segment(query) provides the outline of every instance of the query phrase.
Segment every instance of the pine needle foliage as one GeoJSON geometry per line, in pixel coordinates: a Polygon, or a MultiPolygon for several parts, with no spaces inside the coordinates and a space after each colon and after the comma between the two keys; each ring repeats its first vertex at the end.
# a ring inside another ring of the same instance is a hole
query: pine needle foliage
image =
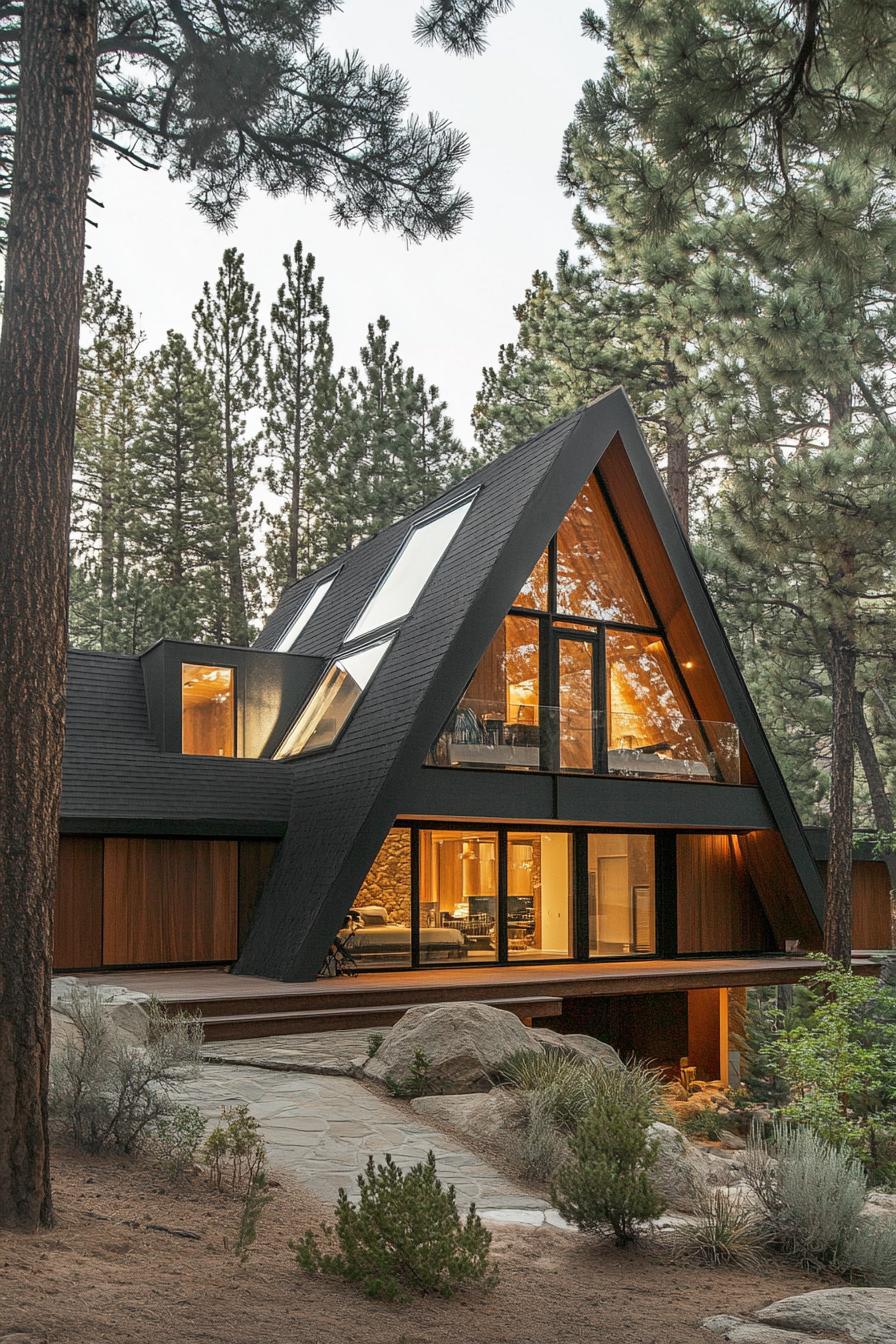
{"type": "Polygon", "coordinates": [[[405,1301],[413,1294],[434,1294],[448,1298],[467,1285],[490,1290],[497,1282],[497,1270],[490,1259],[491,1236],[471,1204],[465,1219],[459,1213],[453,1184],[445,1188],[437,1176],[434,1153],[430,1152],[425,1161],[403,1172],[388,1154],[381,1165],[369,1157],[365,1172],[358,1177],[359,1201],[354,1205],[343,1188],[339,1193],[334,1230],[322,1223],[321,1232],[328,1243],[334,1236],[339,1250],[325,1250],[310,1229],[299,1243],[290,1243],[300,1268],[310,1273],[336,1276],[359,1287],[368,1297],[390,1301],[405,1301]]]}

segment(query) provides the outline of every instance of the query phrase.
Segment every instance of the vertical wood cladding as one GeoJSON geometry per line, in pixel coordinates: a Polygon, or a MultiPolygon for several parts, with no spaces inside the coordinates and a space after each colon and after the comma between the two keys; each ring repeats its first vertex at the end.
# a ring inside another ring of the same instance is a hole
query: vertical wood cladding
{"type": "Polygon", "coordinates": [[[235,958],[237,950],[238,841],[118,837],[104,840],[104,877],[103,964],[108,965],[134,964],[141,965],[225,961],[235,958]]]}
{"type": "Polygon", "coordinates": [[[804,950],[815,950],[821,946],[821,932],[811,915],[802,885],[785,843],[779,832],[770,830],[757,830],[738,836],[737,842],[775,938],[776,947],[783,949],[787,940],[797,940],[804,950]]]}
{"type": "Polygon", "coordinates": [[[54,921],[54,969],[72,971],[99,967],[102,961],[103,888],[103,841],[101,837],[64,835],[60,837],[58,876],[54,921]]]}
{"type": "MultiPolygon", "coordinates": [[[[852,946],[857,949],[881,949],[890,947],[890,883],[885,863],[878,861],[855,859],[852,866],[852,946]]],[[[823,862],[818,864],[825,879],[827,864],[823,862]]]]}
{"type": "Polygon", "coordinates": [[[752,881],[736,837],[728,834],[682,833],[677,837],[678,949],[680,953],[758,951],[772,950],[776,943],[752,881]]]}

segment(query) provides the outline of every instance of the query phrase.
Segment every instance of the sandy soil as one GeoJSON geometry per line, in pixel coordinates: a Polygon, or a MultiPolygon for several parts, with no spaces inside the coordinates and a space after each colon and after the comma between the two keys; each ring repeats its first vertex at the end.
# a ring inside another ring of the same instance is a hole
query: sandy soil
{"type": "Polygon", "coordinates": [[[227,1344],[415,1344],[585,1344],[707,1344],[698,1321],[715,1312],[745,1312],[780,1297],[819,1286],[818,1280],[774,1266],[761,1275],[671,1265],[657,1246],[623,1253],[582,1236],[548,1229],[502,1228],[495,1232],[494,1249],[501,1271],[501,1283],[491,1295],[471,1294],[447,1302],[425,1298],[403,1307],[375,1304],[339,1283],[308,1278],[297,1270],[286,1242],[326,1212],[295,1190],[279,1187],[247,1266],[239,1266],[229,1248],[237,1222],[237,1204],[208,1190],[199,1178],[187,1188],[172,1189],[158,1172],[143,1163],[87,1156],[62,1149],[55,1164],[56,1227],[33,1237],[0,1232],[0,1339],[17,1329],[49,1344],[153,1344],[157,1341],[227,1344]],[[173,1235],[171,1228],[199,1234],[196,1240],[173,1235]]]}

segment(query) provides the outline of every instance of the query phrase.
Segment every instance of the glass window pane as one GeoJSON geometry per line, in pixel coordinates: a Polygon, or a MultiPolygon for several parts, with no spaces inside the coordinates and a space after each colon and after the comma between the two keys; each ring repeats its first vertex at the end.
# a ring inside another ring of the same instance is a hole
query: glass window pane
{"type": "Polygon", "coordinates": [[[319,750],[333,745],[346,724],[361,695],[371,680],[392,641],[391,637],[367,648],[341,657],[330,665],[308,702],[274,754],[274,759],[293,757],[307,751],[319,750]]]}
{"type": "Polygon", "coordinates": [[[473,501],[471,496],[457,507],[413,528],[378,589],[373,594],[345,638],[346,643],[404,617],[409,613],[456,534],[473,501]]]}
{"type": "Polygon", "coordinates": [[[537,832],[533,833],[509,833],[508,839],[507,914],[508,958],[512,960],[567,958],[572,954],[572,836],[565,832],[537,832]]]}
{"type": "Polygon", "coordinates": [[[182,753],[190,755],[233,757],[235,753],[234,668],[183,663],[182,668],[182,753]]]}
{"type": "Polygon", "coordinates": [[[420,963],[455,962],[470,964],[495,961],[497,957],[496,919],[497,897],[498,835],[491,831],[454,831],[422,830],[420,836],[420,963]]]}
{"type": "Polygon", "coordinates": [[[559,639],[558,641],[559,681],[559,762],[561,770],[594,770],[594,690],[593,647],[590,640],[559,639]]]}
{"type": "Polygon", "coordinates": [[[295,644],[300,634],[324,599],[335,581],[335,574],[316,585],[294,616],[288,627],[275,645],[273,651],[278,652],[290,651],[295,644]]]}
{"type": "Polygon", "coordinates": [[[582,489],[563,521],[557,534],[557,610],[561,613],[584,616],[592,619],[653,626],[655,621],[635,571],[595,478],[591,477],[582,489]]]}
{"type": "Polygon", "coordinates": [[[549,596],[548,592],[549,582],[548,550],[546,549],[542,554],[532,572],[512,605],[542,611],[549,611],[549,596]]]}
{"type": "Polygon", "coordinates": [[[654,838],[643,835],[589,834],[588,839],[588,884],[589,952],[591,956],[614,956],[647,955],[655,953],[655,907],[654,838]]]}
{"type": "Polygon", "coordinates": [[[665,641],[661,637],[631,632],[607,631],[607,724],[608,764],[611,772],[705,779],[718,777],[713,758],[672,663],[665,641]]]}
{"type": "Polygon", "coordinates": [[[390,831],[359,890],[339,936],[348,952],[361,967],[390,967],[411,965],[411,844],[409,827],[394,827],[390,831]]]}

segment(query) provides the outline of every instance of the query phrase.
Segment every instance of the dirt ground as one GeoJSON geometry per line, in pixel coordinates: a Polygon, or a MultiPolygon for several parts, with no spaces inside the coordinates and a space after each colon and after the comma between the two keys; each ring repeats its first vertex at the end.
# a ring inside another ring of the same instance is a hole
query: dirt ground
{"type": "Polygon", "coordinates": [[[327,1212],[295,1190],[281,1186],[266,1214],[248,1264],[240,1266],[230,1250],[238,1216],[236,1203],[209,1190],[198,1176],[187,1188],[172,1188],[158,1171],[143,1162],[89,1156],[63,1149],[55,1154],[56,1227],[32,1237],[0,1232],[0,1337],[19,1331],[48,1344],[150,1344],[159,1342],[231,1344],[449,1344],[579,1344],[707,1344],[698,1322],[710,1313],[745,1312],[783,1296],[820,1286],[817,1279],[773,1266],[761,1274],[681,1267],[657,1246],[623,1252],[580,1235],[547,1229],[500,1228],[492,1244],[502,1278],[492,1294],[471,1293],[448,1301],[425,1298],[400,1306],[376,1304],[340,1283],[310,1278],[297,1270],[287,1243],[327,1212]],[[197,1240],[174,1235],[176,1230],[198,1233],[197,1240]]]}

